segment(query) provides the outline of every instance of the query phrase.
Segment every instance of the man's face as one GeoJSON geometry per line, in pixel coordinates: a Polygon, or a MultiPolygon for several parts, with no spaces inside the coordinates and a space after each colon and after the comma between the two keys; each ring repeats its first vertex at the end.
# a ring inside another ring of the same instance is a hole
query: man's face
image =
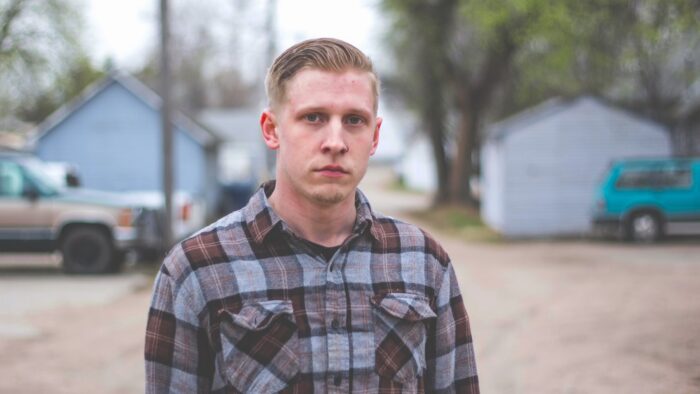
{"type": "Polygon", "coordinates": [[[333,72],[316,69],[303,69],[286,83],[286,98],[276,109],[264,111],[261,122],[266,143],[271,149],[278,149],[277,162],[277,187],[286,187],[298,196],[316,204],[333,205],[354,197],[355,188],[365,173],[369,158],[377,149],[381,118],[376,117],[374,106],[375,99],[369,74],[365,72],[352,70],[341,72],[333,72]]]}

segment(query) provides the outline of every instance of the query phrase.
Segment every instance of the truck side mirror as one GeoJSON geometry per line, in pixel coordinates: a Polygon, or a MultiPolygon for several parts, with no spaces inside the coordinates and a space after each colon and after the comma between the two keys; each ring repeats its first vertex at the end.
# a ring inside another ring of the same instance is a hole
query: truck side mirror
{"type": "Polygon", "coordinates": [[[29,186],[25,186],[24,190],[23,191],[23,196],[29,200],[33,202],[37,200],[38,200],[39,196],[40,196],[38,191],[33,187],[29,186]]]}
{"type": "Polygon", "coordinates": [[[79,187],[80,185],[80,180],[78,176],[74,173],[70,172],[68,172],[65,177],[65,181],[67,186],[70,187],[79,187]]]}

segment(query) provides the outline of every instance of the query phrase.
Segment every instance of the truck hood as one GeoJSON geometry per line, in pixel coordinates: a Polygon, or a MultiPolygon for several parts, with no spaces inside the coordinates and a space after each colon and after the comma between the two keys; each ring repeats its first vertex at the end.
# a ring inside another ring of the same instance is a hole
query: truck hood
{"type": "Polygon", "coordinates": [[[113,207],[136,207],[157,209],[162,205],[152,199],[145,199],[138,195],[128,193],[112,192],[79,188],[67,188],[62,190],[56,198],[56,200],[71,203],[92,204],[113,207]]]}

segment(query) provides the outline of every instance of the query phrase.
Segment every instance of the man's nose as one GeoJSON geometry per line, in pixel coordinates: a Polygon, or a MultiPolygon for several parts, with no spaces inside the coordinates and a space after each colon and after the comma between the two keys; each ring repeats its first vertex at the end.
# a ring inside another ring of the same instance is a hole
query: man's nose
{"type": "Polygon", "coordinates": [[[332,120],[328,125],[322,146],[322,150],[324,153],[339,154],[345,153],[349,150],[344,138],[344,131],[342,121],[338,120],[332,120]]]}

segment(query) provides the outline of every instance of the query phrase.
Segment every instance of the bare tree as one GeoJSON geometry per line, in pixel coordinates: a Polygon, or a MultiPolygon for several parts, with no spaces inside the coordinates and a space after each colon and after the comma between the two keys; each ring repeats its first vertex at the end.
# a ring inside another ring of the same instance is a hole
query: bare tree
{"type": "MultiPolygon", "coordinates": [[[[239,35],[251,27],[246,25],[244,15],[249,12],[246,0],[202,2],[187,0],[173,1],[172,24],[171,34],[172,38],[171,51],[173,83],[172,90],[174,103],[180,108],[188,112],[194,113],[205,107],[217,107],[244,106],[254,102],[255,80],[246,80],[241,71],[243,54],[240,48],[239,35]]],[[[139,77],[158,92],[158,54],[154,47],[146,65],[138,73],[139,77]]],[[[254,52],[247,56],[257,56],[254,52]]]]}

